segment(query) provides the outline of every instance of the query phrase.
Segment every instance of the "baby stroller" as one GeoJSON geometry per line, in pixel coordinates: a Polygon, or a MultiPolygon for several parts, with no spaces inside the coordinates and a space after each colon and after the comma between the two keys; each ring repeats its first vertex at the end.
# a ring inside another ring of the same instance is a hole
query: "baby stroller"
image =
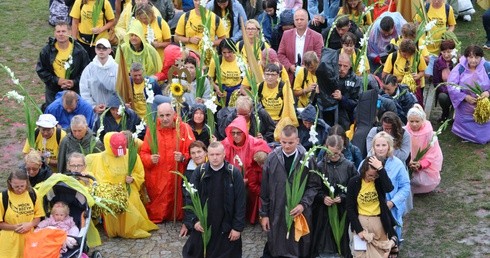
{"type": "MultiPolygon", "coordinates": [[[[76,172],[63,175],[59,174],[54,174],[47,180],[42,183],[48,183],[42,185],[38,191],[43,196],[43,204],[46,215],[48,217],[52,207],[56,202],[61,201],[67,204],[70,210],[70,215],[81,232],[76,236],[70,236],[77,240],[78,245],[73,248],[68,250],[60,256],[64,258],[75,257],[89,257],[86,255],[89,250],[87,243],[87,234],[91,221],[91,216],[92,210],[87,199],[92,198],[82,184],[74,178],[86,178],[92,180],[93,184],[97,184],[95,178],[89,175],[83,175],[76,172]]],[[[99,251],[93,251],[91,257],[101,258],[102,256],[99,251]]]]}

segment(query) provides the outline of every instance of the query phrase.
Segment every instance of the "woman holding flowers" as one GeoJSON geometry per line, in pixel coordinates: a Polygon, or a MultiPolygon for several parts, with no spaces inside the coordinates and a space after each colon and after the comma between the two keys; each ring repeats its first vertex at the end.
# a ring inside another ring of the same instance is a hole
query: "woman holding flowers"
{"type": "Polygon", "coordinates": [[[70,15],[72,18],[72,36],[76,38],[86,50],[91,60],[95,57],[95,47],[94,43],[101,38],[109,38],[108,31],[114,24],[115,16],[109,0],[76,0],[71,10],[70,15]]]}
{"type": "Polygon", "coordinates": [[[483,48],[475,45],[470,45],[465,49],[464,54],[460,59],[460,63],[451,71],[448,78],[448,82],[460,85],[459,87],[455,86],[449,86],[448,90],[451,101],[455,109],[455,117],[452,129],[452,132],[464,140],[480,144],[485,144],[490,142],[490,121],[487,119],[490,112],[488,103],[490,88],[490,79],[488,75],[490,71],[490,64],[484,58],[483,48]],[[479,113],[486,114],[486,121],[476,122],[474,116],[479,113]],[[478,95],[468,88],[470,87],[475,88],[477,83],[481,89],[478,95]]]}
{"type": "Polygon", "coordinates": [[[342,153],[344,146],[344,142],[341,136],[337,135],[329,135],[326,141],[326,146],[329,151],[318,165],[319,172],[323,174],[332,188],[328,189],[324,184],[317,194],[313,208],[313,220],[312,255],[321,257],[338,253],[345,255],[350,254],[348,232],[348,222],[341,226],[343,236],[340,241],[341,250],[337,250],[337,246],[332,231],[340,229],[334,229],[330,223],[327,208],[333,206],[337,207],[338,215],[336,219],[340,221],[345,212],[346,196],[346,188],[349,180],[357,175],[357,170],[353,163],[345,158],[342,153]],[[332,194],[331,189],[335,190],[332,194]],[[331,196],[335,196],[333,199],[331,196]]]}
{"type": "MultiPolygon", "coordinates": [[[[139,197],[139,191],[141,186],[144,181],[144,171],[141,159],[137,155],[135,165],[133,171],[128,171],[128,163],[129,155],[127,152],[127,141],[126,136],[122,133],[109,132],[104,137],[104,143],[105,151],[101,153],[91,154],[86,157],[87,166],[87,170],[92,172],[98,183],[99,187],[105,184],[108,185],[129,185],[129,190],[118,194],[128,194],[126,211],[114,216],[104,214],[103,218],[104,222],[104,229],[109,237],[136,238],[144,238],[152,236],[148,231],[156,230],[159,228],[149,220],[144,206],[139,197]]],[[[115,195],[113,199],[120,198],[115,195]]]]}
{"type": "Polygon", "coordinates": [[[143,32],[145,36],[147,43],[151,45],[156,49],[160,56],[161,60],[164,60],[164,50],[171,42],[171,32],[168,24],[162,17],[156,16],[153,10],[153,5],[146,3],[136,5],[135,15],[136,19],[142,23],[143,27],[143,32]]]}
{"type": "Polygon", "coordinates": [[[350,20],[356,23],[357,26],[371,25],[372,23],[372,19],[370,11],[365,12],[367,8],[361,0],[345,0],[344,2],[343,0],[343,5],[339,10],[337,16],[346,15],[348,15],[350,20]]]}
{"type": "Polygon", "coordinates": [[[397,223],[396,230],[398,239],[401,239],[401,237],[403,222],[402,217],[407,210],[406,206],[408,197],[410,196],[410,184],[409,175],[403,162],[395,156],[394,157],[393,137],[386,132],[380,132],[373,137],[371,153],[375,156],[377,160],[381,161],[381,167],[379,164],[373,165],[377,170],[384,169],[388,175],[394,188],[390,191],[386,193],[386,204],[391,212],[397,223]]]}
{"type": "Polygon", "coordinates": [[[211,83],[214,85],[214,89],[217,95],[222,98],[226,98],[226,107],[228,105],[230,98],[234,91],[239,90],[241,85],[242,80],[241,71],[235,53],[235,42],[231,39],[225,38],[219,45],[218,52],[221,53],[221,57],[219,58],[220,64],[216,64],[212,59],[209,66],[209,70],[208,74],[210,78],[211,83]],[[220,66],[219,70],[222,74],[217,74],[216,67],[218,65],[220,66]]]}
{"type": "Polygon", "coordinates": [[[421,106],[415,103],[415,106],[408,111],[408,122],[406,128],[411,137],[411,154],[412,160],[409,165],[410,169],[413,171],[411,181],[411,189],[413,194],[426,193],[433,191],[440,184],[440,172],[442,168],[443,156],[441,149],[438,143],[437,136],[434,132],[430,121],[426,120],[426,116],[425,112],[421,106]],[[424,149],[429,149],[422,157],[418,157],[420,152],[424,151],[424,149]]]}
{"type": "MultiPolygon", "coordinates": [[[[350,222],[350,226],[353,233],[353,237],[367,242],[365,250],[355,250],[359,248],[354,243],[353,250],[354,257],[388,257],[393,246],[396,246],[396,234],[393,227],[396,223],[390,210],[387,199],[387,194],[395,189],[382,162],[375,156],[368,156],[363,162],[360,168],[360,175],[356,176],[349,181],[346,202],[347,215],[350,222]]],[[[391,257],[396,254],[394,249],[391,257]]]]}

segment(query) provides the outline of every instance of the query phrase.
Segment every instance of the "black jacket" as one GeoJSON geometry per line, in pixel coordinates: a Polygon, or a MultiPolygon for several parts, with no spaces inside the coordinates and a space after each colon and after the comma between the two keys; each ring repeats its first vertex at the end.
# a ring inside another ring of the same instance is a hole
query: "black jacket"
{"type": "MultiPolygon", "coordinates": [[[[224,166],[227,173],[224,181],[225,201],[224,206],[225,212],[225,216],[222,222],[220,231],[227,233],[231,231],[232,229],[241,232],[244,230],[245,225],[246,197],[245,189],[242,176],[240,172],[237,168],[225,161],[224,166]]],[[[192,176],[190,181],[198,191],[202,203],[203,202],[208,199],[210,189],[208,188],[209,171],[211,170],[209,162],[207,162],[197,167],[192,176]]],[[[197,221],[197,217],[191,212],[186,212],[185,220],[184,223],[188,229],[193,229],[194,225],[197,221]]],[[[191,197],[187,192],[184,195],[186,205],[192,205],[191,197]]]]}
{"type": "MultiPolygon", "coordinates": [[[[378,194],[378,198],[380,205],[381,212],[380,217],[384,230],[388,234],[389,238],[396,235],[394,228],[396,222],[393,216],[386,203],[386,193],[391,192],[394,188],[389,177],[388,176],[386,171],[383,167],[383,169],[379,171],[379,177],[375,181],[375,187],[378,194]]],[[[350,222],[352,231],[356,233],[363,231],[363,229],[359,220],[358,208],[357,199],[359,192],[361,188],[362,180],[360,175],[350,179],[348,186],[346,205],[347,212],[347,216],[350,222]]]]}
{"type": "MultiPolygon", "coordinates": [[[[117,123],[115,119],[111,114],[109,110],[105,115],[103,123],[104,129],[100,134],[99,139],[102,143],[106,133],[111,132],[121,132],[123,128],[121,123],[117,123]]],[[[126,108],[124,112],[125,112],[126,122],[126,126],[125,130],[129,130],[133,133],[136,132],[136,126],[140,124],[141,120],[139,117],[132,109],[126,108]]],[[[97,132],[100,126],[100,115],[95,123],[93,131],[97,132]]],[[[146,130],[142,130],[138,135],[138,138],[143,140],[146,130]]]]}
{"type": "MultiPolygon", "coordinates": [[[[55,46],[56,39],[50,36],[48,43],[41,51],[36,67],[36,71],[41,80],[45,83],[46,87],[52,91],[58,92],[62,90],[58,83],[59,77],[56,76],[53,67],[53,63],[55,59],[58,52],[55,46]]],[[[74,45],[72,56],[73,56],[73,65],[72,63],[73,70],[70,75],[70,79],[74,80],[74,86],[73,90],[80,94],[79,83],[82,72],[84,69],[91,61],[87,53],[81,45],[76,41],[74,41],[71,37],[70,40],[74,45]]]]}

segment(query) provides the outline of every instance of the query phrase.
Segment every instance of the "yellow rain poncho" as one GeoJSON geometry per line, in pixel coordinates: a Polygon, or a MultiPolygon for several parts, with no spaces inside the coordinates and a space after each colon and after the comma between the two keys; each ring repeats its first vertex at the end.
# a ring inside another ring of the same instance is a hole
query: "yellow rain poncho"
{"type": "MultiPolygon", "coordinates": [[[[158,229],[158,227],[149,220],[148,216],[143,204],[140,199],[139,194],[140,188],[144,181],[144,169],[140,158],[138,155],[136,163],[131,175],[134,180],[130,185],[130,192],[127,211],[115,216],[108,214],[104,214],[104,227],[108,236],[113,237],[119,236],[125,238],[143,238],[150,237],[149,231],[158,229]]],[[[128,156],[127,152],[124,156],[116,157],[113,153],[110,144],[110,137],[116,133],[112,132],[106,134],[104,138],[104,145],[106,149],[103,153],[91,154],[87,156],[87,169],[93,172],[94,176],[99,184],[121,184],[126,185],[126,177],[128,174],[128,156]]]]}
{"type": "Polygon", "coordinates": [[[127,69],[130,70],[131,64],[135,62],[140,63],[143,65],[145,71],[145,75],[152,75],[157,73],[161,71],[163,63],[156,49],[152,45],[148,44],[144,36],[144,32],[142,24],[137,20],[132,21],[128,31],[126,34],[124,43],[117,49],[116,58],[115,57],[116,62],[120,63],[120,52],[123,51],[125,60],[127,65],[127,69]],[[143,47],[141,51],[137,52],[131,44],[130,42],[130,38],[132,34],[137,36],[141,41],[143,47]]]}

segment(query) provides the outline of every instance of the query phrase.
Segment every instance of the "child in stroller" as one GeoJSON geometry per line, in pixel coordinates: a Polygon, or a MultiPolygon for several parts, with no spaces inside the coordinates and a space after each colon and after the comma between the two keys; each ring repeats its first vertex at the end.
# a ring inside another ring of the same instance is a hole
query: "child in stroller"
{"type": "Polygon", "coordinates": [[[74,237],[78,236],[79,230],[74,221],[69,215],[70,210],[67,204],[61,201],[59,201],[54,204],[52,208],[50,217],[40,222],[37,227],[36,231],[49,227],[63,230],[67,233],[67,237],[61,249],[61,253],[65,253],[68,249],[68,248],[72,249],[77,245],[77,241],[74,237]]]}

